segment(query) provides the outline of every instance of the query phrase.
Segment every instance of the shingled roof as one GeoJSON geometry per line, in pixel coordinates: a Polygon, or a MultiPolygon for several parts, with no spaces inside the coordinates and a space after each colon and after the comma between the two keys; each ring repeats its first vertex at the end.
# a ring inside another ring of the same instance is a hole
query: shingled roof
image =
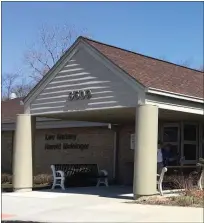
{"type": "Polygon", "coordinates": [[[3,101],[1,103],[1,109],[2,107],[1,116],[1,122],[4,123],[12,123],[16,121],[16,115],[18,114],[22,114],[24,111],[24,106],[20,103],[22,99],[23,98],[17,98],[15,99],[3,101]]]}
{"type": "Polygon", "coordinates": [[[203,72],[192,69],[175,64],[143,55],[123,49],[113,46],[82,37],[80,37],[120,68],[146,87],[151,88],[155,88],[161,90],[167,91],[193,97],[204,98],[204,74],[203,72]]]}

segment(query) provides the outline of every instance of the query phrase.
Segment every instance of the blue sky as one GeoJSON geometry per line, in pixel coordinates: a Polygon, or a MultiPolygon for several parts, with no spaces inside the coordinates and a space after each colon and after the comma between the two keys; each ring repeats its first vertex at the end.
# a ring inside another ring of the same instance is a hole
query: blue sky
{"type": "Polygon", "coordinates": [[[92,38],[106,43],[154,57],[164,57],[168,60],[176,63],[182,61],[189,61],[191,67],[198,68],[203,64],[203,31],[204,27],[203,20],[203,2],[106,2],[2,2],[2,73],[14,72],[20,69],[26,69],[23,56],[27,49],[29,44],[33,43],[37,38],[39,28],[44,24],[63,26],[65,24],[75,25],[79,29],[87,29],[92,38]]]}

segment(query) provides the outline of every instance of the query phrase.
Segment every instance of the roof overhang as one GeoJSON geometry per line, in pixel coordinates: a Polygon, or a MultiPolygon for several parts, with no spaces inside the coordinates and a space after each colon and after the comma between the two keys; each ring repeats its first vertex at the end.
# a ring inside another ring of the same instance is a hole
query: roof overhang
{"type": "Polygon", "coordinates": [[[191,99],[191,100],[183,96],[173,95],[168,93],[153,91],[151,90],[146,92],[145,103],[146,104],[157,105],[159,108],[172,111],[176,111],[194,114],[199,115],[204,115],[204,104],[202,100],[196,99],[191,99]]]}
{"type": "Polygon", "coordinates": [[[129,84],[129,86],[137,90],[139,89],[141,96],[140,98],[142,99],[138,104],[144,104],[142,103],[158,105],[159,108],[190,113],[204,115],[203,106],[204,102],[204,98],[198,98],[186,95],[183,95],[172,92],[169,92],[164,90],[152,88],[147,88],[141,84],[135,79],[124,71],[111,61],[107,58],[100,52],[92,46],[90,45],[80,37],[76,41],[65,53],[51,69],[42,79],[31,91],[23,101],[24,102],[25,110],[26,112],[30,104],[43,89],[52,78],[53,74],[57,74],[63,65],[67,61],[79,50],[80,44],[84,45],[90,53],[96,55],[101,58],[107,67],[117,72],[118,76],[125,82],[129,84]]]}
{"type": "Polygon", "coordinates": [[[200,98],[187,95],[175,93],[173,92],[163,90],[154,88],[147,88],[146,91],[147,93],[151,93],[152,94],[164,96],[173,98],[180,99],[184,100],[189,101],[200,103],[204,103],[204,98],[200,98]]]}

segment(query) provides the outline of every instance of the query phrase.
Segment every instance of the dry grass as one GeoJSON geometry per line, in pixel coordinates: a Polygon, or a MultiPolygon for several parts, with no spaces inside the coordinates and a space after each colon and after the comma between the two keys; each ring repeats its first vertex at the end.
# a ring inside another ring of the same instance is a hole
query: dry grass
{"type": "Polygon", "coordinates": [[[142,197],[135,201],[134,203],[146,204],[161,205],[181,206],[200,207],[204,208],[204,191],[199,190],[196,186],[198,176],[196,173],[192,174],[187,178],[186,178],[182,176],[173,176],[169,179],[167,180],[171,180],[172,183],[176,189],[183,189],[183,191],[177,196],[172,196],[168,197],[162,196],[158,196],[142,197]]]}
{"type": "Polygon", "coordinates": [[[171,197],[170,199],[172,204],[174,205],[183,206],[200,207],[204,207],[204,202],[203,197],[204,199],[204,194],[202,190],[202,194],[199,195],[201,196],[194,196],[198,191],[194,190],[196,191],[191,191],[194,192],[190,195],[183,195],[176,197],[171,197]]]}
{"type": "Polygon", "coordinates": [[[135,201],[133,202],[135,203],[142,204],[159,205],[178,206],[198,207],[204,207],[204,193],[202,190],[200,194],[200,191],[195,191],[192,193],[197,194],[198,192],[199,196],[190,195],[186,195],[182,194],[180,196],[164,197],[160,196],[142,197],[135,201]]]}

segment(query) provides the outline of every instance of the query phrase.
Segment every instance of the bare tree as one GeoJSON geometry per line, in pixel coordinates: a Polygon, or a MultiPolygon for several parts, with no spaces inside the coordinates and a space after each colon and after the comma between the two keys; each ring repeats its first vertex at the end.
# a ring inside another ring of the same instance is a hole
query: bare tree
{"type": "Polygon", "coordinates": [[[4,100],[9,99],[10,95],[13,91],[13,89],[19,76],[18,74],[12,73],[5,73],[7,74],[3,74],[2,77],[2,99],[4,100]]]}
{"type": "Polygon", "coordinates": [[[17,97],[25,97],[32,88],[33,86],[33,84],[27,82],[25,78],[18,74],[14,73],[5,73],[7,74],[3,74],[2,79],[2,100],[8,100],[10,97],[11,93],[15,93],[17,97]]]}
{"type": "Polygon", "coordinates": [[[33,46],[29,48],[28,52],[26,52],[25,56],[25,60],[31,71],[30,77],[37,82],[46,74],[59,59],[76,39],[79,35],[79,34],[83,35],[87,35],[85,31],[78,32],[75,27],[70,27],[72,26],[65,25],[64,27],[54,26],[56,27],[44,26],[39,30],[39,34],[38,39],[33,46]]]}
{"type": "Polygon", "coordinates": [[[187,60],[182,60],[177,63],[179,65],[186,67],[191,68],[192,60],[193,59],[185,59],[187,60]]]}
{"type": "Polygon", "coordinates": [[[199,71],[200,71],[204,72],[204,65],[202,65],[201,67],[200,65],[199,71]]]}
{"type": "Polygon", "coordinates": [[[27,96],[27,95],[31,90],[33,88],[33,84],[29,83],[27,83],[23,78],[20,83],[16,84],[13,89],[13,94],[14,92],[17,96],[18,97],[23,97],[27,96]]]}

